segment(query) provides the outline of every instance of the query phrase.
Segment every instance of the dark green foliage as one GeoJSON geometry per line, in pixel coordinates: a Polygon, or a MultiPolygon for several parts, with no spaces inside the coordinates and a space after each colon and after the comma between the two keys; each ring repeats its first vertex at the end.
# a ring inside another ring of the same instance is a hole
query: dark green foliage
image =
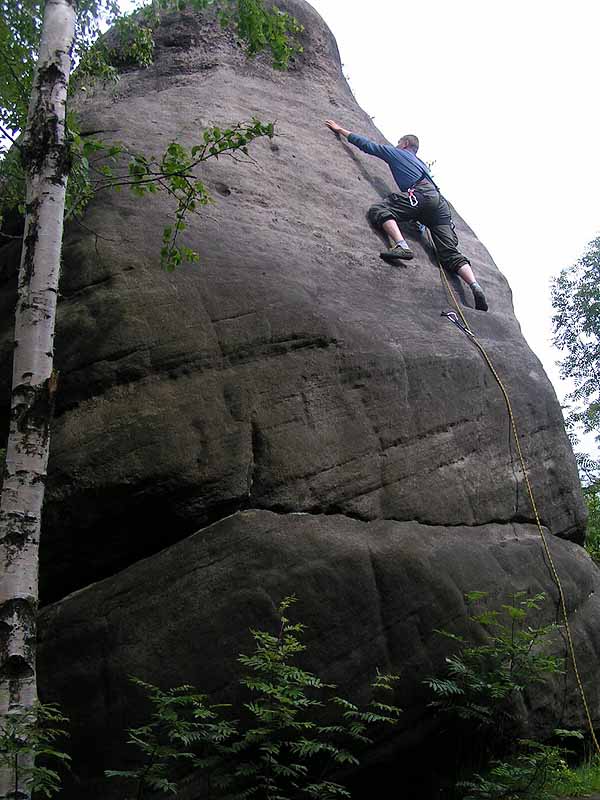
{"type": "Polygon", "coordinates": [[[463,800],[553,800],[555,796],[553,789],[568,773],[568,767],[565,758],[567,751],[561,747],[545,745],[529,740],[518,740],[518,753],[506,761],[493,761],[489,770],[484,775],[476,774],[470,780],[461,782],[458,787],[467,793],[463,795],[463,800]]]}
{"type": "MultiPolygon", "coordinates": [[[[571,407],[566,417],[566,426],[574,446],[578,445],[578,435],[581,431],[593,434],[600,445],[600,236],[589,243],[584,254],[573,267],[563,270],[553,282],[552,288],[554,344],[565,353],[561,365],[561,375],[574,383],[575,388],[567,397],[571,407]]],[[[600,462],[586,453],[575,452],[589,513],[586,547],[594,559],[600,564],[600,462]]]]}
{"type": "MultiPolygon", "coordinates": [[[[41,34],[44,4],[41,0],[0,0],[0,126],[14,135],[23,129],[26,119],[34,71],[41,34]]],[[[76,39],[74,46],[74,58],[78,61],[98,37],[102,20],[109,24],[118,17],[118,8],[115,0],[79,0],[77,7],[76,39]]]]}
{"type": "Polygon", "coordinates": [[[146,66],[152,63],[152,32],[160,23],[162,13],[181,11],[188,8],[198,12],[206,11],[211,6],[215,8],[222,26],[233,28],[246,47],[249,55],[254,55],[264,50],[270,51],[275,69],[287,70],[294,55],[301,53],[303,49],[297,38],[304,30],[296,19],[276,6],[267,5],[261,0],[158,0],[158,2],[143,6],[136,13],[120,18],[127,23],[117,29],[119,45],[118,51],[110,51],[115,63],[146,66]],[[147,42],[145,47],[134,29],[136,25],[144,29],[147,42]],[[132,50],[139,50],[138,58],[132,50]]]}
{"type": "MultiPolygon", "coordinates": [[[[574,383],[575,388],[567,398],[573,405],[567,417],[567,423],[575,438],[578,429],[594,434],[600,442],[600,236],[589,243],[584,254],[572,267],[562,270],[552,285],[554,344],[565,353],[561,363],[561,375],[574,383]]],[[[600,466],[596,460],[582,454],[578,459],[585,484],[600,478],[600,466]]]]}
{"type": "MultiPolygon", "coordinates": [[[[44,6],[43,0],[0,0],[0,228],[4,214],[13,209],[18,209],[24,214],[24,177],[19,138],[25,126],[41,35],[44,6]]],[[[77,4],[76,35],[73,52],[74,61],[85,60],[99,35],[102,22],[110,24],[119,16],[116,0],[80,0],[77,4]]],[[[67,208],[81,207],[81,193],[76,172],[68,191],[67,208]]],[[[99,71],[105,62],[94,56],[89,57],[99,71]]],[[[72,155],[71,163],[83,167],[75,150],[72,155]]],[[[70,114],[70,123],[75,122],[70,114]]]]}
{"type": "Polygon", "coordinates": [[[600,792],[600,756],[596,755],[583,760],[584,762],[563,772],[554,783],[551,788],[553,796],[558,798],[567,797],[587,797],[592,794],[600,792]]]}
{"type": "Polygon", "coordinates": [[[107,777],[124,778],[136,787],[138,797],[142,796],[145,789],[158,790],[173,794],[177,793],[177,784],[170,776],[176,772],[179,765],[186,766],[188,770],[211,768],[220,745],[230,740],[237,730],[235,725],[219,718],[223,706],[210,704],[206,695],[199,694],[190,686],[185,685],[165,691],[134,678],[134,683],[145,691],[154,709],[150,722],[142,727],[130,729],[128,743],[136,747],[144,757],[143,764],[138,769],[126,771],[107,771],[107,777]]]}
{"type": "Polygon", "coordinates": [[[138,15],[125,15],[119,18],[115,23],[113,30],[118,42],[118,47],[110,50],[107,59],[108,63],[118,66],[125,65],[130,65],[138,67],[148,67],[153,63],[154,43],[153,29],[160,23],[160,17],[154,11],[154,7],[150,6],[138,15]]]}
{"type": "Polygon", "coordinates": [[[600,483],[584,488],[584,496],[586,500],[589,515],[588,522],[586,540],[586,548],[596,563],[600,566],[600,483]]]}
{"type": "MultiPolygon", "coordinates": [[[[488,732],[497,747],[503,748],[513,736],[518,724],[516,709],[525,689],[531,684],[543,682],[548,675],[562,671],[562,659],[546,655],[540,648],[541,641],[555,629],[555,625],[536,627],[530,625],[528,617],[532,611],[539,609],[544,599],[543,593],[530,597],[525,592],[517,592],[498,610],[484,608],[469,616],[472,621],[482,626],[489,636],[483,644],[470,644],[464,637],[444,631],[439,632],[459,644],[458,652],[446,658],[447,666],[446,674],[441,677],[430,677],[425,682],[432,690],[436,698],[430,705],[440,712],[469,723],[471,733],[479,731],[484,742],[488,732]]],[[[468,604],[480,604],[488,595],[482,592],[473,592],[466,595],[468,604]]]]}
{"type": "Polygon", "coordinates": [[[34,0],[0,0],[0,230],[2,226],[3,213],[21,206],[22,214],[25,192],[24,178],[20,160],[20,151],[16,141],[25,123],[32,84],[35,53],[41,30],[41,19],[39,13],[39,3],[34,0]]]}
{"type": "MultiPolygon", "coordinates": [[[[565,774],[566,766],[564,748],[539,743],[517,737],[523,726],[518,714],[526,689],[533,684],[544,682],[548,676],[562,671],[563,660],[545,654],[541,648],[545,638],[556,629],[556,625],[535,626],[530,623],[531,614],[540,608],[544,600],[544,594],[528,596],[526,592],[516,592],[497,610],[484,608],[472,614],[469,619],[485,628],[487,639],[483,644],[472,644],[463,637],[441,630],[443,635],[458,643],[458,651],[446,659],[447,669],[443,677],[429,677],[426,682],[437,698],[430,705],[439,712],[456,720],[471,743],[469,747],[471,769],[484,767],[481,774],[475,773],[469,780],[457,783],[458,796],[467,800],[549,800],[549,786],[565,774]],[[506,760],[500,761],[491,758],[497,754],[505,756],[506,760]]],[[[488,596],[484,592],[473,592],[466,595],[467,603],[480,605],[488,596]]],[[[556,736],[581,736],[578,732],[556,731],[556,736]]]]}
{"type": "Polygon", "coordinates": [[[77,67],[71,78],[70,91],[82,90],[87,91],[86,84],[92,79],[103,83],[116,82],[119,78],[118,68],[126,67],[143,68],[148,67],[153,63],[154,47],[154,31],[161,21],[156,5],[150,4],[135,12],[118,15],[113,21],[111,35],[97,38],[81,51],[77,67]]]}
{"type": "Polygon", "coordinates": [[[249,54],[253,55],[267,47],[273,56],[273,64],[276,69],[287,69],[294,54],[303,52],[296,38],[304,28],[292,17],[275,6],[269,9],[256,0],[225,0],[217,5],[220,9],[220,17],[223,25],[233,24],[241,38],[248,43],[249,54]]]}
{"type": "MultiPolygon", "coordinates": [[[[232,717],[232,710],[226,706],[210,704],[206,696],[188,686],[165,692],[147,684],[141,684],[147,691],[154,708],[151,723],[130,732],[130,741],[144,757],[144,763],[137,770],[108,772],[109,776],[127,779],[137,798],[142,798],[145,789],[157,789],[176,795],[182,773],[194,771],[196,780],[204,779],[209,798],[280,800],[296,798],[318,798],[324,800],[349,796],[348,791],[334,778],[337,769],[358,764],[356,749],[370,742],[369,729],[380,724],[390,725],[397,721],[399,709],[392,704],[373,699],[365,710],[333,693],[335,687],[295,664],[297,656],[306,649],[300,638],[304,627],[291,622],[285,614],[293,598],[286,598],[280,606],[280,627],[276,633],[253,630],[254,653],[238,658],[245,670],[241,683],[247,691],[242,722],[232,717]]],[[[396,677],[378,675],[373,685],[374,690],[389,693],[396,677]]]]}
{"type": "Polygon", "coordinates": [[[0,158],[4,153],[7,146],[1,144],[2,137],[6,136],[12,140],[24,126],[32,83],[34,62],[41,31],[40,3],[36,0],[0,0],[0,158]]]}
{"type": "Polygon", "coordinates": [[[19,791],[25,790],[38,796],[51,797],[59,791],[61,783],[59,769],[68,765],[70,758],[67,754],[58,749],[60,740],[66,737],[65,725],[68,721],[55,704],[37,704],[33,708],[22,711],[13,711],[3,721],[3,726],[0,730],[0,768],[11,769],[15,782],[15,798],[20,796],[19,791]]]}

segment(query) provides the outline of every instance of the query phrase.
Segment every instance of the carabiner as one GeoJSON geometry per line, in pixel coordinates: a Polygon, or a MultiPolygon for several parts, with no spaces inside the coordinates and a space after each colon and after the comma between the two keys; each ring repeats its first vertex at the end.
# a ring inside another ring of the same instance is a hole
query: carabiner
{"type": "Polygon", "coordinates": [[[474,334],[459,318],[455,311],[450,310],[441,312],[441,316],[448,318],[449,320],[465,333],[470,336],[474,338],[474,334]]]}

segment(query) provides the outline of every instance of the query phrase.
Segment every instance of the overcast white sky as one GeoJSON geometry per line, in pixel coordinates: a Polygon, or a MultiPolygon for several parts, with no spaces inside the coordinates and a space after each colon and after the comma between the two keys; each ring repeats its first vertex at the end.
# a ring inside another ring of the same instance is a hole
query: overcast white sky
{"type": "Polygon", "coordinates": [[[491,253],[512,287],[516,312],[527,341],[540,358],[561,400],[568,388],[559,381],[556,363],[561,354],[551,346],[550,278],[581,256],[586,244],[600,232],[600,113],[598,106],[600,3],[596,0],[451,0],[419,0],[405,4],[396,0],[372,0],[368,3],[350,3],[345,0],[308,0],[330,26],[338,42],[345,73],[356,98],[388,140],[395,142],[404,133],[417,133],[421,142],[420,157],[434,162],[435,180],[491,253]]]}

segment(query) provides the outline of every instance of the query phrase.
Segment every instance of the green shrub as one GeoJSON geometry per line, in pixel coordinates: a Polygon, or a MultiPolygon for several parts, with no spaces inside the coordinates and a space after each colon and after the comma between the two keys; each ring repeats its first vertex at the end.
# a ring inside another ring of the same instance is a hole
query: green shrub
{"type": "MultiPolygon", "coordinates": [[[[497,748],[513,739],[518,722],[516,711],[525,689],[530,685],[544,682],[548,675],[562,671],[563,659],[546,655],[539,646],[542,639],[557,628],[554,624],[538,627],[529,625],[529,613],[539,609],[545,597],[542,593],[531,597],[521,591],[510,596],[509,602],[501,605],[500,610],[481,608],[470,615],[470,620],[484,627],[488,638],[483,644],[471,644],[462,636],[445,631],[438,632],[460,645],[458,651],[446,659],[446,673],[441,677],[429,677],[425,682],[436,696],[430,705],[439,712],[469,723],[471,730],[478,734],[490,731],[497,748]]],[[[481,607],[488,595],[482,592],[472,592],[466,595],[467,604],[481,607]]]]}
{"type": "Polygon", "coordinates": [[[562,747],[544,745],[530,740],[518,740],[518,753],[505,761],[493,761],[489,770],[484,774],[475,774],[470,780],[461,782],[457,787],[467,792],[462,800],[551,800],[554,796],[553,788],[565,777],[569,770],[565,758],[566,752],[562,747]]]}
{"type": "Polygon", "coordinates": [[[586,541],[586,548],[596,563],[600,566],[600,487],[597,485],[584,488],[584,494],[588,508],[589,517],[588,521],[586,541]]]}
{"type": "Polygon", "coordinates": [[[557,797],[569,796],[573,797],[584,796],[588,795],[594,792],[600,792],[600,757],[597,756],[589,758],[583,763],[576,767],[566,769],[550,787],[551,793],[557,797]]]}
{"type": "Polygon", "coordinates": [[[60,740],[67,736],[65,726],[68,720],[55,704],[38,704],[31,708],[20,710],[13,710],[4,718],[0,733],[0,769],[9,771],[14,781],[14,791],[10,796],[16,798],[29,796],[34,793],[37,797],[51,797],[59,791],[61,784],[60,769],[69,766],[70,756],[58,749],[60,740]]]}
{"type": "MultiPolygon", "coordinates": [[[[106,772],[108,776],[127,780],[137,798],[142,798],[147,788],[177,795],[179,782],[185,773],[194,772],[197,779],[206,781],[210,798],[281,800],[297,798],[316,798],[323,800],[350,796],[335,776],[339,769],[358,765],[357,750],[370,742],[369,730],[374,726],[395,724],[400,710],[393,704],[374,699],[363,710],[348,700],[334,694],[335,687],[297,665],[294,659],[306,649],[300,638],[305,626],[289,621],[286,611],[295,598],[286,598],[279,607],[280,627],[276,633],[252,629],[255,648],[253,654],[240,656],[239,661],[245,670],[240,682],[248,694],[244,709],[247,722],[233,718],[231,707],[210,703],[208,696],[186,686],[164,691],[152,685],[136,681],[147,693],[154,709],[151,721],[143,726],[129,731],[129,741],[142,754],[142,764],[135,770],[106,772]]],[[[373,689],[389,694],[397,677],[377,674],[373,689]]]]}
{"type": "MultiPolygon", "coordinates": [[[[544,594],[531,596],[521,591],[511,595],[508,602],[495,609],[486,608],[487,593],[473,592],[466,595],[467,603],[474,609],[469,619],[483,627],[487,637],[483,643],[470,643],[465,637],[444,631],[439,632],[459,645],[456,653],[447,657],[445,674],[425,680],[436,698],[430,704],[438,713],[453,719],[461,726],[464,737],[469,743],[467,764],[461,764],[461,769],[472,775],[456,784],[457,797],[469,800],[545,800],[551,796],[549,787],[563,777],[567,770],[564,748],[520,738],[525,722],[521,715],[524,704],[524,692],[530,686],[544,682],[548,676],[562,671],[563,659],[545,655],[541,646],[544,639],[557,628],[555,624],[536,626],[531,624],[530,616],[542,606],[544,594]]],[[[581,735],[557,730],[557,736],[581,735]]]]}

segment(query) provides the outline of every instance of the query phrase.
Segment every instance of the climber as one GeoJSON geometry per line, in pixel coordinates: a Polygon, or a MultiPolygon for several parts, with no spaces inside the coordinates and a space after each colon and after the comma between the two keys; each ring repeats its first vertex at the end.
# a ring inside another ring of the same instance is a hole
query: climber
{"type": "Polygon", "coordinates": [[[442,266],[449,271],[457,273],[472,290],[476,310],[487,311],[488,305],[482,287],[478,283],[468,260],[458,249],[458,241],[448,204],[433,181],[428,168],[416,155],[419,145],[418,137],[406,134],[399,141],[397,146],[377,144],[365,137],[348,131],[332,120],[326,120],[326,124],[333,132],[344,137],[352,144],[364,152],[384,160],[389,166],[400,193],[389,194],[386,199],[370,208],[368,214],[369,221],[375,226],[383,229],[392,243],[390,249],[380,253],[381,258],[388,263],[397,264],[402,260],[412,259],[413,255],[397,224],[404,221],[417,221],[426,226],[430,231],[442,266]]]}

